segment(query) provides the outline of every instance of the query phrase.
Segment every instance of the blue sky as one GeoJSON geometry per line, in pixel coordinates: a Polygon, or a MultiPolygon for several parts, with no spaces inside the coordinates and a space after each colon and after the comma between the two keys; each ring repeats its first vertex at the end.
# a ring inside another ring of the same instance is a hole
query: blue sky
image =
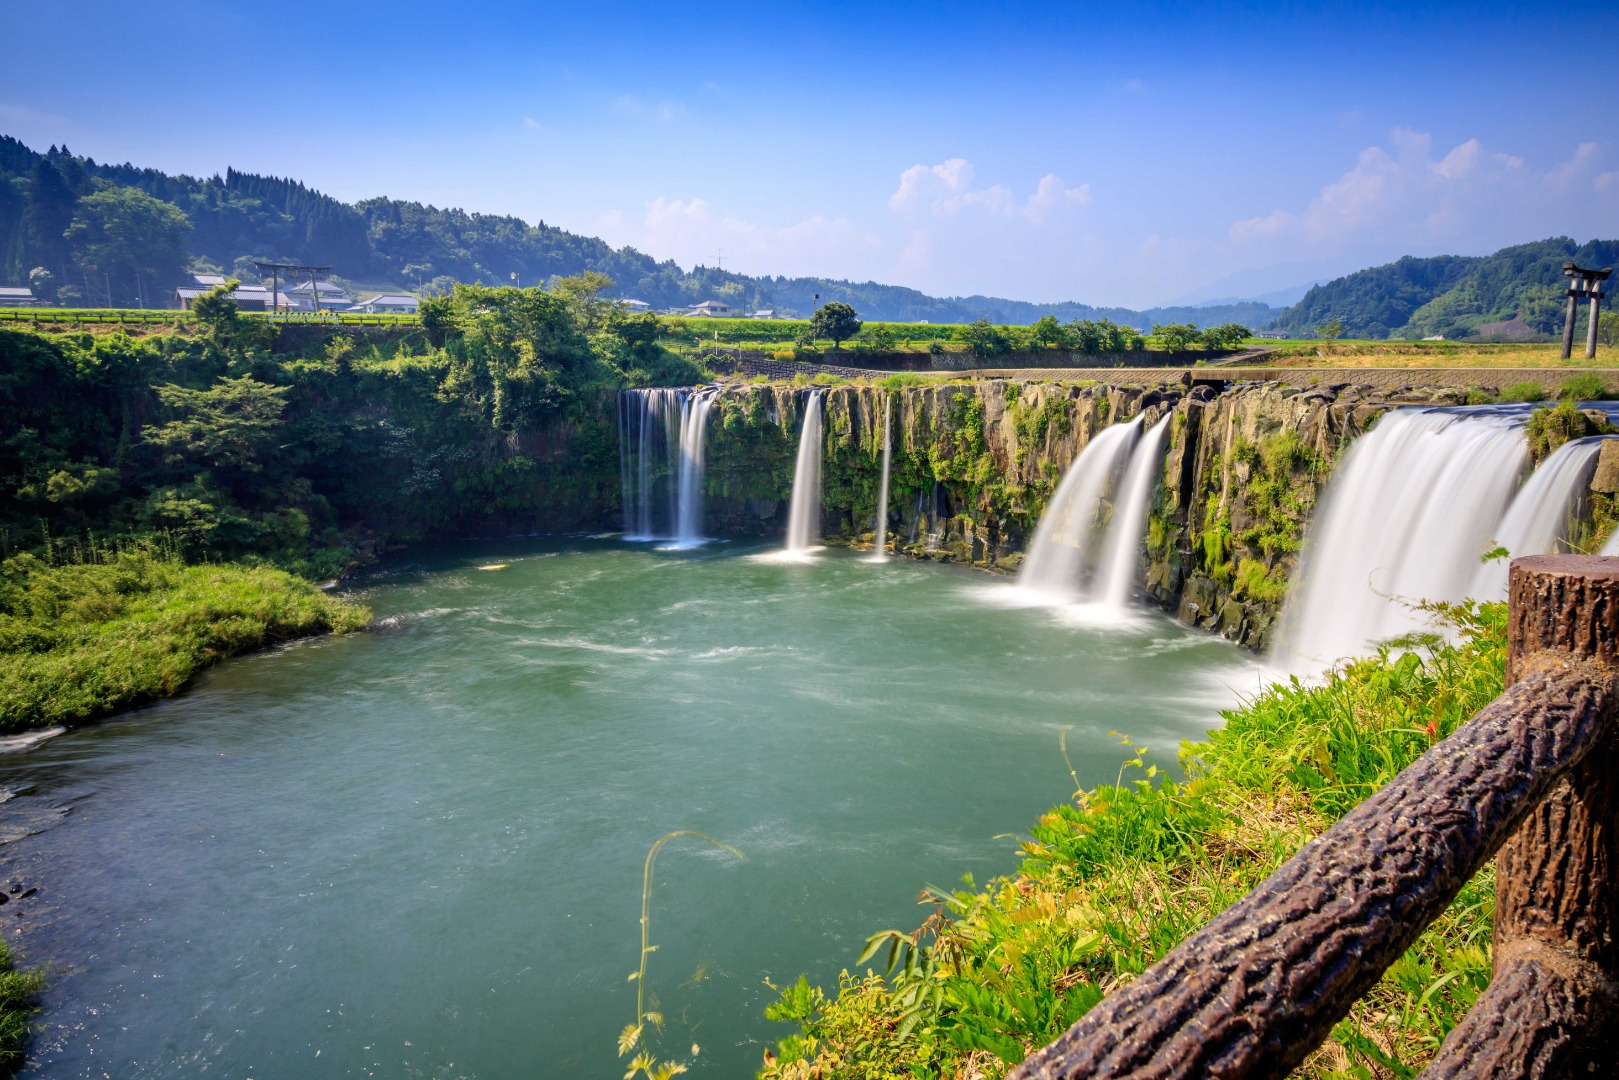
{"type": "Polygon", "coordinates": [[[1619,138],[1612,53],[1619,17],[1603,5],[1350,5],[1322,13],[1287,4],[1171,5],[886,4],[738,5],[467,3],[156,5],[35,1],[10,7],[0,82],[0,129],[40,149],[61,142],[82,155],[204,175],[234,168],[295,177],[349,202],[380,194],[544,221],[690,264],[715,261],[750,273],[815,274],[907,284],[929,292],[1137,305],[1258,293],[1412,254],[1475,253],[1550,235],[1619,237],[1619,138]]]}

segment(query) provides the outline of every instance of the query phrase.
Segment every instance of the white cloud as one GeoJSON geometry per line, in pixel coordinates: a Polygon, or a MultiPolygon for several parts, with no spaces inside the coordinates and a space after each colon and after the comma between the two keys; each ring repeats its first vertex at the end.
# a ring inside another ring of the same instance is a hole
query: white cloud
{"type": "Polygon", "coordinates": [[[1010,218],[1019,213],[1030,222],[1041,223],[1062,207],[1087,203],[1091,200],[1089,184],[1070,188],[1053,172],[1042,177],[1035,190],[1020,207],[1014,193],[1002,183],[976,189],[971,187],[975,172],[973,164],[964,158],[952,158],[935,165],[914,165],[901,173],[897,189],[887,202],[891,209],[907,216],[926,210],[936,217],[946,218],[977,209],[992,217],[1010,218]]]}
{"type": "Polygon", "coordinates": [[[1520,156],[1488,150],[1478,139],[1468,139],[1436,158],[1430,135],[1398,127],[1389,134],[1388,145],[1363,148],[1353,168],[1325,187],[1301,209],[1282,209],[1232,223],[1228,236],[1239,250],[1278,249],[1292,256],[1371,248],[1480,250],[1560,233],[1585,235],[1612,230],[1619,221],[1619,209],[1608,173],[1601,173],[1602,151],[1596,143],[1581,143],[1567,161],[1537,171],[1520,156]]]}
{"type": "Polygon", "coordinates": [[[600,233],[614,243],[632,245],[659,258],[672,258],[683,265],[714,265],[721,249],[725,267],[755,274],[818,275],[853,276],[884,246],[878,239],[855,228],[847,219],[815,215],[788,225],[769,225],[721,212],[703,198],[680,199],[659,196],[647,204],[644,215],[636,223],[616,209],[598,219],[600,233]]]}
{"type": "Polygon", "coordinates": [[[1041,223],[1052,213],[1066,205],[1082,205],[1091,202],[1090,186],[1086,183],[1070,189],[1056,173],[1049,173],[1040,180],[1035,193],[1029,197],[1022,210],[1023,216],[1032,222],[1041,223]]]}

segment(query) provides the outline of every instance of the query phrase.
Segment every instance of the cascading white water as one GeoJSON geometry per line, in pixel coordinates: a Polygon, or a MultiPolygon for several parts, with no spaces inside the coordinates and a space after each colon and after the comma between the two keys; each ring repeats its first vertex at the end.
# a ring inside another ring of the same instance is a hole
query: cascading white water
{"type": "Polygon", "coordinates": [[[710,409],[717,395],[717,389],[698,390],[687,396],[682,405],[678,451],[679,467],[677,482],[674,547],[682,548],[699,546],[707,542],[703,535],[703,488],[705,457],[706,429],[710,409]]]}
{"type": "Polygon", "coordinates": [[[821,503],[822,403],[823,390],[810,391],[805,407],[800,442],[797,454],[791,493],[786,549],[789,554],[804,555],[817,550],[820,531],[821,503]]]}
{"type": "Polygon", "coordinates": [[[1591,438],[1568,442],[1551,454],[1522,487],[1495,531],[1495,543],[1509,552],[1507,557],[1494,559],[1478,568],[1470,594],[1474,599],[1494,601],[1507,599],[1509,558],[1525,555],[1554,554],[1570,550],[1567,540],[1570,518],[1577,514],[1597,463],[1602,438],[1591,438]]]}
{"type": "Polygon", "coordinates": [[[883,429],[882,467],[876,519],[876,541],[874,559],[881,560],[886,558],[886,545],[891,449],[892,398],[888,396],[885,400],[885,415],[883,429]]]}
{"type": "Polygon", "coordinates": [[[1323,496],[1322,506],[1311,523],[1276,633],[1272,662],[1285,671],[1311,675],[1344,658],[1365,654],[1378,641],[1431,627],[1410,603],[1422,600],[1461,601],[1471,589],[1481,555],[1492,547],[1498,526],[1528,461],[1522,413],[1410,408],[1387,413],[1372,431],[1356,440],[1323,496]]]}
{"type": "Polygon", "coordinates": [[[1147,516],[1160,475],[1162,444],[1172,417],[1166,415],[1138,440],[1119,490],[1094,591],[1104,604],[1115,609],[1124,609],[1129,605],[1141,556],[1147,516]]]}
{"type": "Polygon", "coordinates": [[[621,502],[626,540],[648,541],[671,535],[678,547],[702,543],[702,486],[707,417],[717,392],[714,388],[694,390],[658,388],[620,391],[619,399],[621,502]],[[660,502],[666,504],[665,530],[660,533],[657,508],[660,502]],[[664,488],[661,501],[656,489],[664,488]]]}
{"type": "Polygon", "coordinates": [[[1127,423],[1108,427],[1094,436],[1068,469],[1040,521],[1017,579],[1020,587],[1058,599],[1077,599],[1087,558],[1094,545],[1096,519],[1105,490],[1124,465],[1140,431],[1141,420],[1139,416],[1127,423]]]}

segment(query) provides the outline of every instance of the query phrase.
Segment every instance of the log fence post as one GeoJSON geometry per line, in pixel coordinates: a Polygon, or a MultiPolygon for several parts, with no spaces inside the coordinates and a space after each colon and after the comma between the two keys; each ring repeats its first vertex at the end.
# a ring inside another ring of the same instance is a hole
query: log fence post
{"type": "MultiPolygon", "coordinates": [[[[1559,782],[1505,843],[1496,858],[1497,889],[1491,984],[1448,1038],[1425,1075],[1431,1077],[1619,1076],[1619,773],[1619,739],[1611,733],[1559,782]]],[[[1552,660],[1571,657],[1592,663],[1594,678],[1614,678],[1619,641],[1619,561],[1570,556],[1546,556],[1515,559],[1510,569],[1507,686],[1552,660]]]]}

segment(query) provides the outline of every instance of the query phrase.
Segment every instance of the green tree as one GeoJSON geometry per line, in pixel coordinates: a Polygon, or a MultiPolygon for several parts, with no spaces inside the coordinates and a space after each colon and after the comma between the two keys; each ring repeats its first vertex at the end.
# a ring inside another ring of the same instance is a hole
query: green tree
{"type": "Polygon", "coordinates": [[[1335,341],[1345,333],[1345,324],[1342,318],[1335,317],[1315,327],[1314,332],[1317,337],[1329,342],[1335,341]]]}
{"type": "Polygon", "coordinates": [[[558,278],[552,283],[551,292],[563,298],[570,308],[578,317],[587,333],[593,333],[604,324],[611,301],[604,298],[602,294],[615,286],[614,280],[605,274],[588,270],[576,275],[558,278]]]}
{"type": "Polygon", "coordinates": [[[1002,328],[990,324],[986,318],[981,318],[957,331],[958,339],[965,343],[973,356],[980,359],[1001,354],[1010,351],[1011,343],[1002,328]]]}
{"type": "Polygon", "coordinates": [[[1598,341],[1603,344],[1610,345],[1619,345],[1619,313],[1609,311],[1601,314],[1598,321],[1598,341]]]}
{"type": "Polygon", "coordinates": [[[830,339],[836,349],[843,341],[852,337],[860,331],[862,324],[856,312],[849,304],[833,301],[821,306],[814,314],[811,320],[809,330],[812,337],[830,339]]]}
{"type": "Polygon", "coordinates": [[[1211,350],[1219,350],[1238,349],[1252,334],[1248,327],[1234,323],[1227,323],[1217,326],[1204,329],[1201,335],[1201,340],[1204,347],[1211,350]]]}
{"type": "Polygon", "coordinates": [[[129,187],[108,187],[80,198],[65,235],[84,271],[91,276],[92,286],[108,283],[114,302],[128,302],[140,299],[154,302],[182,279],[187,265],[186,240],[192,226],[180,208],[129,187]]]}
{"type": "Polygon", "coordinates": [[[234,279],[229,279],[193,300],[191,309],[194,317],[215,337],[227,336],[236,329],[239,316],[234,293],[241,283],[234,279]]]}
{"type": "Polygon", "coordinates": [[[1069,335],[1058,321],[1054,315],[1048,313],[1039,318],[1030,328],[1030,337],[1035,346],[1043,348],[1062,348],[1070,345],[1069,335]]]}
{"type": "Polygon", "coordinates": [[[145,431],[146,441],[169,452],[169,464],[200,463],[212,468],[241,472],[260,472],[262,459],[274,448],[288,388],[275,386],[247,377],[221,379],[206,391],[170,384],[154,387],[161,404],[180,413],[180,418],[145,431]]]}
{"type": "Polygon", "coordinates": [[[896,335],[892,328],[885,324],[879,324],[869,330],[867,336],[873,348],[882,351],[891,351],[896,345],[896,335]]]}
{"type": "Polygon", "coordinates": [[[1174,352],[1186,350],[1200,339],[1200,329],[1194,324],[1190,323],[1154,324],[1151,329],[1151,335],[1164,350],[1174,352]]]}

